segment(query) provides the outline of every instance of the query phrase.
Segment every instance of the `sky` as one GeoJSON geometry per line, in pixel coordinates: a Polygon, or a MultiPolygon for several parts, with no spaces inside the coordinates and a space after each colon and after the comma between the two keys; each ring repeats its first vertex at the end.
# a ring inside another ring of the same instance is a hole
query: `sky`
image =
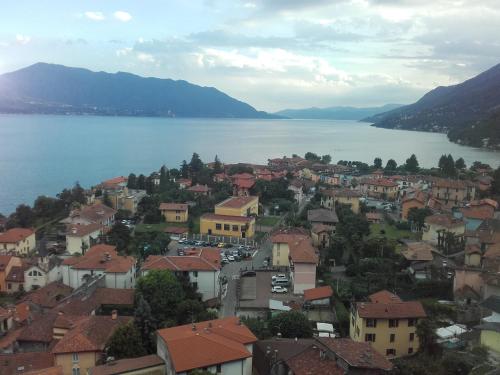
{"type": "Polygon", "coordinates": [[[3,1],[0,7],[0,73],[13,71],[37,62],[46,62],[110,72],[125,71],[140,75],[185,80],[203,86],[212,86],[259,109],[271,112],[287,108],[324,107],[341,105],[372,106],[394,103],[411,103],[435,86],[456,84],[500,63],[500,0],[190,0],[175,1],[163,0],[18,0],[3,1]]]}

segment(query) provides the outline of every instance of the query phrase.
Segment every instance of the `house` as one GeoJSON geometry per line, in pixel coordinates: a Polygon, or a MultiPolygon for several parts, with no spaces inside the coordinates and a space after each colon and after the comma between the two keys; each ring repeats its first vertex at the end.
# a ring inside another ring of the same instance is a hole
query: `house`
{"type": "Polygon", "coordinates": [[[480,304],[481,308],[490,314],[482,319],[481,325],[474,327],[480,331],[480,344],[493,351],[500,354],[500,296],[496,295],[491,295],[480,304]]]}
{"type": "Polygon", "coordinates": [[[117,328],[131,321],[131,317],[120,317],[115,313],[110,316],[89,316],[78,322],[74,326],[64,333],[61,339],[56,343],[51,352],[53,353],[56,365],[61,366],[64,374],[86,374],[88,369],[96,366],[105,352],[105,345],[117,328]]]}
{"type": "Polygon", "coordinates": [[[344,189],[329,189],[321,191],[321,206],[328,209],[335,210],[338,204],[347,206],[357,215],[360,211],[360,202],[361,194],[358,190],[344,189]]]}
{"type": "Polygon", "coordinates": [[[475,199],[475,184],[469,181],[449,179],[439,179],[432,181],[432,196],[443,204],[448,207],[462,205],[475,199]]]}
{"type": "Polygon", "coordinates": [[[253,361],[254,375],[280,375],[284,374],[299,375],[313,374],[322,375],[364,374],[369,375],[387,374],[393,367],[392,363],[378,353],[367,343],[354,341],[348,338],[334,338],[321,337],[308,339],[298,339],[276,338],[257,341],[254,347],[254,357],[253,361]]]}
{"type": "Polygon", "coordinates": [[[358,188],[363,195],[379,199],[388,200],[395,200],[398,195],[398,184],[391,180],[383,178],[366,178],[361,180],[358,188]]]}
{"type": "Polygon", "coordinates": [[[469,204],[465,207],[459,209],[459,211],[455,213],[456,217],[462,218],[466,222],[466,231],[475,231],[484,221],[489,220],[494,218],[495,211],[498,206],[497,202],[490,199],[484,199],[479,201],[474,201],[469,204]]]}
{"type": "Polygon", "coordinates": [[[304,304],[309,307],[328,308],[330,304],[331,297],[333,296],[333,291],[330,285],[326,286],[318,287],[304,290],[304,304]]]}
{"type": "Polygon", "coordinates": [[[188,221],[188,205],[184,203],[161,203],[159,208],[162,215],[165,219],[166,222],[177,222],[184,223],[188,221]]]}
{"type": "Polygon", "coordinates": [[[303,294],[304,290],[316,287],[316,269],[319,259],[315,248],[313,247],[312,240],[305,232],[299,229],[285,229],[276,232],[270,237],[273,244],[273,257],[272,262],[273,266],[281,267],[285,266],[290,268],[290,273],[293,285],[293,294],[303,294]]]}
{"type": "Polygon", "coordinates": [[[303,185],[301,181],[297,179],[293,179],[290,183],[288,187],[288,190],[292,191],[294,194],[294,198],[297,203],[301,204],[304,198],[303,185]]]}
{"type": "MultiPolygon", "coordinates": [[[[4,375],[24,374],[28,374],[32,375],[37,374],[41,375],[44,374],[44,369],[53,368],[54,364],[54,355],[50,353],[39,352],[37,353],[26,353],[4,354],[0,354],[0,374],[4,375]]],[[[62,372],[54,372],[49,375],[62,375],[62,372]]]]}
{"type": "Polygon", "coordinates": [[[165,375],[165,366],[163,360],[158,356],[154,354],[140,357],[109,361],[105,364],[88,369],[88,375],[147,375],[165,375]]]}
{"type": "Polygon", "coordinates": [[[383,218],[381,214],[376,212],[367,212],[365,215],[366,218],[368,222],[373,224],[377,224],[381,223],[383,218]]]}
{"type": "Polygon", "coordinates": [[[233,190],[233,195],[236,196],[242,196],[240,197],[250,196],[250,190],[255,184],[256,179],[255,176],[249,173],[241,173],[230,176],[232,182],[233,190]]]}
{"type": "Polygon", "coordinates": [[[105,286],[109,288],[133,288],[135,285],[135,278],[136,258],[129,256],[119,256],[114,246],[99,244],[92,247],[82,256],[76,257],[76,256],[65,259],[62,264],[63,283],[73,288],[78,288],[94,277],[102,278],[105,286]]]}
{"type": "Polygon", "coordinates": [[[419,341],[416,332],[416,327],[418,319],[425,318],[426,314],[421,303],[416,301],[410,301],[404,302],[396,295],[384,290],[369,296],[369,302],[357,302],[352,305],[351,312],[350,337],[354,340],[360,342],[368,342],[378,352],[388,358],[394,358],[416,353],[419,347],[419,341]]]}
{"type": "Polygon", "coordinates": [[[421,191],[416,191],[414,194],[408,195],[402,200],[401,207],[401,219],[407,221],[409,212],[412,208],[419,209],[425,208],[427,203],[427,197],[425,193],[421,191]]]}
{"type": "Polygon", "coordinates": [[[20,267],[22,264],[22,259],[18,257],[10,255],[0,255],[0,292],[8,292],[9,290],[6,281],[7,276],[10,274],[12,267],[20,267]]]}
{"type": "Polygon", "coordinates": [[[28,291],[46,286],[48,283],[60,280],[62,277],[60,266],[62,260],[56,256],[50,257],[39,257],[25,260],[24,275],[24,290],[28,291]]]}
{"type": "Polygon", "coordinates": [[[164,229],[164,232],[168,234],[172,241],[173,240],[179,240],[179,239],[188,235],[189,231],[188,227],[169,226],[164,229]]]}
{"type": "Polygon", "coordinates": [[[428,241],[434,244],[438,244],[439,240],[441,237],[441,233],[449,232],[455,235],[459,236],[463,236],[465,232],[465,222],[450,215],[446,214],[435,214],[425,218],[425,224],[423,230],[422,241],[428,241]]]}
{"type": "Polygon", "coordinates": [[[432,244],[422,241],[415,241],[413,242],[406,242],[406,248],[401,251],[401,254],[405,259],[408,266],[407,270],[411,276],[417,280],[431,279],[433,274],[433,270],[440,270],[455,266],[454,263],[451,259],[448,259],[435,248],[432,244]]]}
{"type": "Polygon", "coordinates": [[[196,196],[210,196],[211,194],[212,189],[206,185],[204,185],[196,184],[196,185],[189,187],[186,190],[192,193],[196,196]]]}
{"type": "Polygon", "coordinates": [[[258,197],[247,196],[245,197],[231,197],[219,203],[215,207],[215,213],[208,213],[201,216],[200,221],[200,232],[203,234],[219,236],[225,236],[243,238],[250,238],[254,236],[255,230],[255,217],[258,213],[258,197]]]}
{"type": "Polygon", "coordinates": [[[32,229],[24,228],[13,228],[0,233],[0,253],[7,255],[9,254],[14,255],[27,255],[34,250],[36,246],[36,242],[35,233],[32,229]]]}
{"type": "Polygon", "coordinates": [[[204,248],[189,251],[186,255],[180,256],[174,256],[152,255],[148,256],[141,269],[142,276],[146,274],[151,270],[170,270],[176,275],[188,277],[189,281],[194,285],[202,296],[202,300],[205,301],[218,298],[220,294],[220,282],[221,260],[219,249],[204,248]]]}
{"type": "MultiPolygon", "coordinates": [[[[112,208],[116,210],[125,210],[129,211],[133,214],[137,213],[138,205],[143,198],[147,195],[146,190],[132,189],[127,188],[126,177],[124,182],[118,182],[123,178],[116,178],[118,183],[114,184],[104,183],[100,185],[101,189],[108,196],[112,208]]],[[[105,203],[103,201],[104,195],[103,195],[97,200],[101,203],[105,203]]],[[[152,184],[155,184],[154,180],[152,184]]],[[[114,179],[108,181],[113,181],[114,179]]]]}
{"type": "Polygon", "coordinates": [[[66,234],[66,251],[71,254],[79,253],[82,254],[88,249],[97,243],[100,235],[102,235],[104,227],[99,223],[92,223],[88,224],[71,224],[67,225],[66,234]]]}
{"type": "Polygon", "coordinates": [[[228,375],[252,375],[252,362],[253,344],[258,340],[253,334],[236,316],[213,320],[157,330],[157,354],[165,363],[167,375],[180,374],[186,374],[196,369],[204,369],[210,372],[228,375]]]}
{"type": "Polygon", "coordinates": [[[60,221],[63,224],[67,224],[86,225],[94,223],[100,224],[105,230],[109,229],[113,226],[115,218],[116,211],[113,209],[103,204],[99,203],[96,203],[91,205],[82,207],[82,208],[73,210],[68,217],[60,221]]]}
{"type": "Polygon", "coordinates": [[[61,300],[62,300],[72,294],[73,288],[65,285],[61,282],[52,282],[43,287],[29,292],[23,297],[22,301],[28,303],[36,305],[43,309],[51,309],[59,304],[61,300]]]}
{"type": "Polygon", "coordinates": [[[190,179],[180,178],[182,179],[177,179],[177,181],[176,181],[179,185],[180,189],[186,189],[192,186],[192,180],[190,179]]]}
{"type": "Polygon", "coordinates": [[[318,248],[324,249],[330,246],[331,237],[335,231],[335,227],[327,225],[316,223],[312,225],[311,232],[311,236],[313,241],[313,245],[318,248]]]}
{"type": "Polygon", "coordinates": [[[48,311],[46,312],[32,312],[32,313],[29,319],[30,323],[24,327],[17,338],[17,343],[19,351],[26,352],[48,352],[54,343],[53,330],[54,323],[59,315],[53,311],[48,311]]]}
{"type": "Polygon", "coordinates": [[[321,224],[330,226],[334,228],[339,221],[338,217],[335,211],[333,210],[322,208],[307,210],[307,220],[312,224],[321,224]]]}

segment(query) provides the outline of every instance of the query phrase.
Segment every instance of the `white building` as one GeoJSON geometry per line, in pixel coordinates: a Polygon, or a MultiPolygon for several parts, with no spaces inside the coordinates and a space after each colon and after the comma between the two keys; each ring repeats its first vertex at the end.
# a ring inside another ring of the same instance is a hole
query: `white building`
{"type": "Polygon", "coordinates": [[[205,248],[188,251],[182,256],[173,256],[153,255],[148,257],[141,269],[142,275],[146,275],[151,270],[170,270],[176,275],[188,277],[190,282],[194,285],[202,296],[202,300],[205,301],[219,297],[220,291],[220,276],[221,264],[220,253],[219,249],[205,248]]]}
{"type": "Polygon", "coordinates": [[[91,278],[99,276],[103,277],[104,281],[103,287],[110,288],[128,289],[134,288],[136,279],[136,258],[129,256],[119,256],[114,246],[100,244],[92,247],[82,256],[75,256],[65,259],[62,264],[62,273],[63,283],[73,288],[78,288],[91,278]]]}
{"type": "Polygon", "coordinates": [[[78,253],[82,254],[83,253],[97,242],[97,240],[102,233],[103,226],[98,223],[92,223],[87,225],[83,224],[71,224],[67,226],[66,235],[66,249],[68,253],[73,254],[78,253]]]}
{"type": "Polygon", "coordinates": [[[157,355],[165,361],[167,375],[187,374],[196,369],[203,369],[215,374],[230,375],[252,375],[252,366],[253,344],[258,340],[249,329],[236,317],[225,318],[163,329],[157,331],[157,355]],[[188,348],[193,349],[187,353],[188,348]]]}

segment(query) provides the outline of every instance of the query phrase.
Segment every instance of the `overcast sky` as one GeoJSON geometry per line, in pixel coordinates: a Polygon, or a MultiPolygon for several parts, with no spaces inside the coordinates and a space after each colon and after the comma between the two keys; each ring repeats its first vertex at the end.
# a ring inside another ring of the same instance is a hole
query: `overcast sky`
{"type": "Polygon", "coordinates": [[[391,103],[410,103],[435,86],[453,84],[468,78],[500,62],[500,0],[280,0],[119,0],[30,0],[2,1],[0,9],[0,74],[42,61],[111,72],[125,71],[142,75],[186,80],[204,86],[213,86],[262,110],[273,111],[286,108],[319,107],[342,105],[367,106],[391,103]]]}

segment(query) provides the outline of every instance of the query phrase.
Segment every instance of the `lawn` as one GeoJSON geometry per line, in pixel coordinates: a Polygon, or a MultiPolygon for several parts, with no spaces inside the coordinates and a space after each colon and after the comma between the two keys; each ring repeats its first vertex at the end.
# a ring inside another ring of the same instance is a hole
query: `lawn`
{"type": "Polygon", "coordinates": [[[256,218],[256,225],[269,226],[273,226],[277,224],[281,217],[279,216],[260,216],[256,218]]]}
{"type": "Polygon", "coordinates": [[[417,234],[407,230],[403,230],[397,229],[394,225],[390,225],[386,223],[381,224],[370,224],[370,238],[375,238],[385,236],[386,238],[396,240],[405,238],[412,239],[417,239],[417,234]],[[381,234],[381,230],[385,230],[385,234],[381,234]]]}
{"type": "Polygon", "coordinates": [[[139,233],[152,232],[163,232],[164,230],[169,224],[165,222],[160,222],[162,223],[152,224],[138,224],[135,228],[135,232],[139,233]]]}

